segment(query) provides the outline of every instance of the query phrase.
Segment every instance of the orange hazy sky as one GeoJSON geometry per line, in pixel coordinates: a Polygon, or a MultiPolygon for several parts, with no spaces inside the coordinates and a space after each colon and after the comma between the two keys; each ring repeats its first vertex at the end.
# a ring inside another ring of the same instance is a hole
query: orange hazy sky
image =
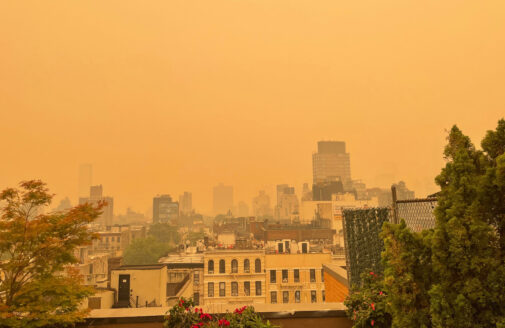
{"type": "Polygon", "coordinates": [[[443,165],[442,153],[447,129],[457,123],[478,145],[486,130],[495,128],[498,119],[505,116],[505,0],[342,1],[336,0],[175,0],[131,1],[127,0],[45,1],[0,1],[0,189],[17,184],[21,179],[42,178],[59,198],[69,196],[76,203],[79,163],[93,163],[93,182],[103,184],[105,193],[115,197],[115,213],[124,212],[128,206],[143,213],[152,203],[152,197],[160,192],[177,196],[185,190],[193,192],[194,206],[205,212],[212,207],[212,187],[219,182],[235,186],[235,200],[249,203],[260,188],[271,192],[276,183],[290,183],[300,191],[303,182],[312,182],[311,155],[320,139],[344,140],[351,155],[351,175],[371,186],[389,186],[392,181],[404,180],[420,197],[437,190],[432,180],[443,165]]]}

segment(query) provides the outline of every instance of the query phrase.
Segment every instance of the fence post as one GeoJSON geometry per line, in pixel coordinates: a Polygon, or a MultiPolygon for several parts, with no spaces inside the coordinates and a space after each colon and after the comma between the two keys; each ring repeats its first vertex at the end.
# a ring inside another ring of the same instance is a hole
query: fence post
{"type": "Polygon", "coordinates": [[[391,186],[392,196],[392,206],[393,218],[393,222],[394,224],[398,224],[398,212],[397,201],[397,197],[396,186],[394,185],[391,186]]]}

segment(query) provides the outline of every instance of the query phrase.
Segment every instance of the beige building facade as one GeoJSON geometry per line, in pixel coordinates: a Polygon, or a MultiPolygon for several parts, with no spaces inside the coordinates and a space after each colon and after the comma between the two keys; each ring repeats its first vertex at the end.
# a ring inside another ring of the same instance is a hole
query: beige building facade
{"type": "Polygon", "coordinates": [[[331,262],[331,253],[308,253],[306,254],[265,254],[266,284],[267,293],[266,302],[274,304],[283,303],[321,303],[325,301],[325,290],[323,268],[323,264],[331,262]]]}
{"type": "Polygon", "coordinates": [[[265,254],[264,250],[217,250],[204,252],[203,291],[203,304],[207,305],[216,304],[244,304],[265,303],[266,297],[265,293],[266,289],[265,280],[265,254]]]}

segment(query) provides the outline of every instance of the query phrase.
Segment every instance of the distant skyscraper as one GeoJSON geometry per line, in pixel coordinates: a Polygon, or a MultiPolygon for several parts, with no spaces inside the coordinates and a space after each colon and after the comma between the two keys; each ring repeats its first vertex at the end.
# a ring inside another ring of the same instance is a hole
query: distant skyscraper
{"type": "Polygon", "coordinates": [[[318,152],[313,154],[313,184],[323,183],[333,181],[340,180],[345,185],[351,182],[350,157],[349,153],[346,153],[345,142],[339,141],[318,141],[318,152]]]}
{"type": "Polygon", "coordinates": [[[270,197],[264,192],[266,191],[261,190],[260,192],[259,190],[259,195],[254,198],[253,197],[253,202],[252,206],[253,210],[253,215],[256,217],[272,217],[273,212],[271,207],[270,204],[270,197]]]}
{"type": "Polygon", "coordinates": [[[102,185],[98,185],[94,186],[90,186],[89,191],[89,197],[79,197],[79,204],[89,203],[92,204],[96,204],[100,201],[104,201],[108,204],[102,209],[102,213],[103,212],[97,220],[97,224],[98,223],[105,226],[111,226],[113,223],[113,219],[114,215],[113,213],[114,201],[113,197],[103,196],[103,189],[102,185]]]}
{"type": "Polygon", "coordinates": [[[298,198],[295,193],[295,188],[287,185],[277,185],[277,205],[275,209],[275,215],[276,219],[287,220],[293,221],[299,213],[299,202],[298,198]]]}
{"type": "Polygon", "coordinates": [[[220,214],[226,214],[233,209],[233,186],[226,186],[221,183],[213,188],[213,209],[215,215],[220,214]]]}
{"type": "Polygon", "coordinates": [[[89,196],[90,188],[92,184],[92,165],[90,164],[81,164],[79,167],[79,179],[78,184],[79,192],[78,197],[87,197],[89,196]]]}
{"type": "Polygon", "coordinates": [[[174,220],[177,220],[179,215],[179,203],[172,201],[171,195],[162,195],[153,198],[153,223],[167,223],[174,220]]]}
{"type": "Polygon", "coordinates": [[[190,214],[192,211],[193,210],[192,205],[192,193],[190,192],[184,192],[184,194],[179,196],[179,209],[181,214],[190,214]]]}
{"type": "Polygon", "coordinates": [[[249,207],[245,202],[241,201],[238,203],[238,207],[236,216],[239,217],[248,217],[249,215],[249,207]]]}

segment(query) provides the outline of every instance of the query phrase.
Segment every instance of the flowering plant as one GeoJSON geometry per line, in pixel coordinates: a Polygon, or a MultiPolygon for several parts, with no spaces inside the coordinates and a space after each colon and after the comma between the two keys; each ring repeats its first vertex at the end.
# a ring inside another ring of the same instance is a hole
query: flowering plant
{"type": "Polygon", "coordinates": [[[260,315],[254,311],[254,308],[246,306],[235,309],[232,313],[228,312],[223,314],[213,314],[205,313],[202,308],[195,307],[194,302],[190,299],[181,298],[178,303],[171,308],[168,312],[164,326],[172,328],[231,328],[275,328],[269,321],[264,322],[260,315]]]}
{"type": "Polygon", "coordinates": [[[352,290],[348,297],[344,303],[347,308],[347,313],[354,323],[353,328],[362,328],[366,327],[383,328],[391,327],[391,316],[386,309],[387,297],[384,291],[384,282],[382,277],[372,271],[361,274],[361,279],[362,285],[359,287],[353,286],[352,290]]]}

